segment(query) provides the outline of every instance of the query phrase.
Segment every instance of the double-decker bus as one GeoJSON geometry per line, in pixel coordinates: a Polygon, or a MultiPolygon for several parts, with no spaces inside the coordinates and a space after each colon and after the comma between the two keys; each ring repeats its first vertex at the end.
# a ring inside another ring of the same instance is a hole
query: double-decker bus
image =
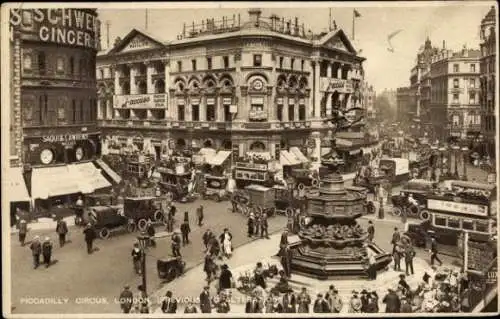
{"type": "Polygon", "coordinates": [[[439,246],[446,246],[440,248],[440,252],[454,256],[458,254],[458,240],[464,232],[468,232],[470,240],[481,242],[487,241],[496,235],[497,214],[496,205],[496,189],[495,185],[461,181],[450,181],[451,190],[431,193],[427,196],[425,205],[426,209],[431,215],[431,219],[417,225],[409,225],[406,233],[413,241],[417,246],[426,246],[431,237],[435,237],[439,246]]]}

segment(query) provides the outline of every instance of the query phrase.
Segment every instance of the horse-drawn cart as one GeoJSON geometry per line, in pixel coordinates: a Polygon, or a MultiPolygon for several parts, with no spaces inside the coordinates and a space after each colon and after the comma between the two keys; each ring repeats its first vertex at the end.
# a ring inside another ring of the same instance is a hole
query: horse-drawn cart
{"type": "Polygon", "coordinates": [[[288,189],[282,186],[276,185],[271,188],[259,185],[254,184],[246,186],[244,190],[239,190],[233,193],[232,199],[233,211],[239,212],[247,215],[252,212],[257,215],[265,213],[269,216],[273,216],[277,213],[289,216],[293,213],[293,208],[299,208],[299,202],[291,197],[288,189]]]}

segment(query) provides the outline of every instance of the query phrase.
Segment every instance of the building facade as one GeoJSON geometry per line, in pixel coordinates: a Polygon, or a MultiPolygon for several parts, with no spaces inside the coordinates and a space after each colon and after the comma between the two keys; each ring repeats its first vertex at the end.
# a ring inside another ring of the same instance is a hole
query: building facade
{"type": "Polygon", "coordinates": [[[303,24],[299,24],[298,19],[285,20],[274,15],[270,18],[262,18],[260,9],[251,9],[248,22],[243,22],[240,16],[224,17],[220,20],[208,19],[197,25],[184,26],[182,34],[174,41],[163,40],[159,37],[134,29],[112,48],[99,54],[97,64],[98,92],[98,117],[103,136],[103,153],[126,147],[131,147],[154,154],[157,158],[174,150],[197,149],[204,147],[231,150],[234,156],[243,156],[249,151],[267,151],[272,158],[279,158],[279,150],[295,146],[304,149],[313,131],[325,136],[330,129],[322,120],[331,113],[333,107],[362,106],[360,82],[363,76],[362,61],[341,28],[318,35],[306,32],[303,24]]]}
{"type": "Polygon", "coordinates": [[[443,50],[437,55],[433,56],[430,73],[431,73],[431,99],[430,103],[433,127],[438,136],[448,139],[450,138],[455,140],[476,139],[480,133],[481,121],[479,99],[480,93],[479,78],[480,74],[479,65],[479,58],[480,54],[479,50],[468,49],[464,46],[463,50],[456,52],[449,50],[443,50]]]}
{"type": "Polygon", "coordinates": [[[376,93],[372,85],[371,86],[368,82],[364,81],[362,85],[363,91],[364,107],[366,111],[366,115],[368,120],[373,120],[375,119],[377,114],[376,115],[375,105],[374,107],[376,97],[376,93]]]}
{"type": "Polygon", "coordinates": [[[396,89],[396,99],[397,117],[397,121],[401,123],[409,123],[410,115],[411,112],[410,89],[409,87],[401,87],[396,89]]]}
{"type": "Polygon", "coordinates": [[[496,15],[495,8],[493,5],[490,10],[481,22],[480,31],[480,48],[481,52],[480,63],[480,84],[481,130],[482,136],[485,140],[483,154],[487,154],[491,157],[495,157],[496,153],[496,108],[495,100],[496,76],[496,36],[495,32],[496,28],[496,15]]]}

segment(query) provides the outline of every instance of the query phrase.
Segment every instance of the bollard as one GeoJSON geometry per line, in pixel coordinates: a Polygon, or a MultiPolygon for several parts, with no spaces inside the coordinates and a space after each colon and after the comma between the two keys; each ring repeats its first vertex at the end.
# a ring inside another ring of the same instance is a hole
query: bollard
{"type": "Polygon", "coordinates": [[[385,214],[384,210],[384,206],[382,201],[380,201],[378,214],[378,218],[380,219],[384,219],[384,214],[385,214]]]}

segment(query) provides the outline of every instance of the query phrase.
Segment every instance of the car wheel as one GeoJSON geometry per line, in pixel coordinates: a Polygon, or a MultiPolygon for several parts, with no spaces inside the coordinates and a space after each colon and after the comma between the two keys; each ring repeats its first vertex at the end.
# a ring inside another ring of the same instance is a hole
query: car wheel
{"type": "Polygon", "coordinates": [[[145,231],[147,226],[147,222],[146,219],[142,218],[143,219],[140,219],[138,223],[137,222],[138,228],[141,231],[145,231]]]}
{"type": "Polygon", "coordinates": [[[173,201],[173,193],[171,192],[167,192],[166,195],[166,199],[169,201],[173,201]]]}
{"type": "Polygon", "coordinates": [[[420,219],[423,220],[428,220],[430,219],[430,215],[429,211],[425,210],[422,210],[419,215],[420,219]]]}
{"type": "Polygon", "coordinates": [[[286,217],[292,217],[293,215],[293,209],[291,208],[287,208],[285,211],[286,217]]]}
{"type": "Polygon", "coordinates": [[[392,214],[395,216],[400,217],[402,215],[402,211],[400,207],[394,207],[392,211],[392,214]]]}
{"type": "Polygon", "coordinates": [[[99,235],[101,239],[107,239],[109,237],[110,233],[109,229],[105,227],[103,228],[99,231],[99,235]]]}
{"type": "Polygon", "coordinates": [[[155,210],[154,217],[153,215],[155,221],[158,222],[162,222],[164,217],[163,213],[159,210],[157,210],[156,212],[155,210]]]}

